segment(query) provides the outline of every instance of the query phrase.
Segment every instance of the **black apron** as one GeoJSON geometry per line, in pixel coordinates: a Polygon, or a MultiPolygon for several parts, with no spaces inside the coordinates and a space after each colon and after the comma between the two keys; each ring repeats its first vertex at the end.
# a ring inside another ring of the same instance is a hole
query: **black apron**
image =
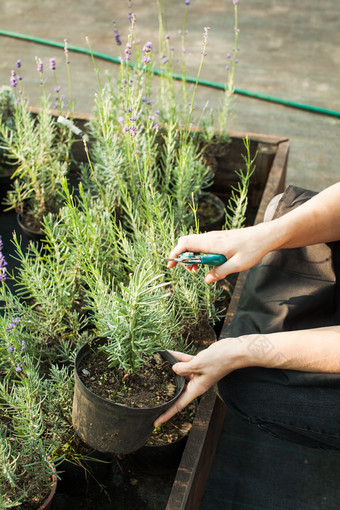
{"type": "MultiPolygon", "coordinates": [[[[339,242],[320,244],[300,248],[277,250],[268,254],[255,266],[249,270],[241,295],[238,308],[230,324],[222,329],[221,338],[259,333],[259,350],[271,349],[270,341],[267,346],[261,334],[283,331],[300,330],[340,324],[340,263],[339,242]]],[[[221,398],[245,415],[259,416],[249,420],[260,424],[262,414],[264,422],[275,424],[286,422],[293,426],[293,418],[285,419],[286,414],[289,414],[289,398],[295,413],[303,413],[318,416],[318,410],[313,408],[319,402],[328,409],[338,409],[340,405],[340,374],[302,372],[293,370],[250,367],[234,371],[219,382],[218,387],[221,398]],[[266,396],[273,399],[272,409],[274,415],[269,417],[269,400],[266,408],[265,402],[266,396]],[[242,399],[246,400],[249,410],[242,411],[242,399]],[[256,409],[257,394],[261,411],[256,409]],[[247,390],[251,397],[246,396],[247,390]]],[[[279,217],[302,204],[317,193],[289,185],[279,202],[274,217],[279,217]]],[[[340,438],[340,412],[336,411],[337,417],[334,422],[329,417],[334,415],[323,410],[319,412],[331,423],[330,434],[340,438]]],[[[296,422],[300,428],[311,428],[302,415],[296,422]]],[[[315,418],[318,423],[314,430],[323,431],[322,417],[315,418]]],[[[322,344],[322,332],[319,340],[322,344]]]]}

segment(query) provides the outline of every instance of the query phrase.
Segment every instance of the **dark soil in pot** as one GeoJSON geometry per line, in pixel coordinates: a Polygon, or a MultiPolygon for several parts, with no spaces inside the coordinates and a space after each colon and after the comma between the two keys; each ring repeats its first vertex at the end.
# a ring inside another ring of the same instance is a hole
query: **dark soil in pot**
{"type": "Polygon", "coordinates": [[[122,370],[117,368],[113,369],[108,368],[107,356],[102,352],[97,351],[90,356],[83,359],[79,366],[79,376],[82,381],[90,391],[108,400],[128,406],[140,408],[147,407],[151,405],[159,405],[166,402],[174,396],[176,391],[175,376],[170,365],[158,354],[151,358],[147,359],[144,365],[137,373],[127,374],[122,370]]]}

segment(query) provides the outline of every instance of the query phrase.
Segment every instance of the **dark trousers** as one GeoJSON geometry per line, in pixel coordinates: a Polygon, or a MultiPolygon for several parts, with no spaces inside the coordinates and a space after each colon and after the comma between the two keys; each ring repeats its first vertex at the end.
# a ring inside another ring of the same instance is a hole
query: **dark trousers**
{"type": "MultiPolygon", "coordinates": [[[[230,324],[222,332],[221,337],[236,337],[247,334],[257,334],[249,347],[260,357],[283,356],[276,351],[266,334],[281,331],[300,330],[340,324],[340,242],[320,244],[297,249],[279,250],[267,254],[260,263],[249,270],[237,311],[230,324]]],[[[219,392],[228,407],[250,422],[277,437],[313,447],[328,449],[340,449],[340,374],[314,373],[290,370],[250,367],[232,372],[219,383],[219,392]]],[[[286,190],[279,203],[274,218],[282,215],[306,201],[316,193],[290,186],[286,190]]],[[[308,334],[306,334],[306,345],[308,349],[308,334]]],[[[320,343],[323,340],[320,332],[320,343]]]]}

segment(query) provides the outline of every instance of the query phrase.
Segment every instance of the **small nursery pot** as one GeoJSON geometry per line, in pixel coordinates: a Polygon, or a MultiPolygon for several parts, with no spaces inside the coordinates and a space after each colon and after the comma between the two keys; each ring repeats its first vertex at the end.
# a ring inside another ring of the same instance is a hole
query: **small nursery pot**
{"type": "MultiPolygon", "coordinates": [[[[102,452],[126,454],[136,451],[144,445],[154,429],[153,424],[156,418],[171,406],[183,390],[185,382],[184,378],[176,375],[176,395],[169,401],[159,406],[140,408],[130,407],[119,403],[115,403],[95,394],[87,388],[80,378],[78,373],[79,365],[84,358],[89,355],[94,346],[104,343],[106,339],[98,339],[96,343],[87,344],[81,348],[77,355],[75,363],[75,383],[72,418],[74,427],[77,433],[83,441],[93,448],[102,452]]],[[[172,365],[178,361],[167,351],[161,351],[162,357],[172,365]]]]}
{"type": "Polygon", "coordinates": [[[27,237],[28,239],[33,241],[40,242],[46,237],[44,233],[35,231],[31,229],[28,227],[23,223],[21,215],[18,212],[17,217],[17,221],[18,225],[22,231],[27,237]]]}
{"type": "Polygon", "coordinates": [[[210,192],[203,195],[200,198],[198,202],[199,207],[198,211],[198,215],[200,232],[204,232],[214,230],[220,230],[223,226],[225,222],[225,213],[226,211],[224,203],[216,194],[210,192]]]}

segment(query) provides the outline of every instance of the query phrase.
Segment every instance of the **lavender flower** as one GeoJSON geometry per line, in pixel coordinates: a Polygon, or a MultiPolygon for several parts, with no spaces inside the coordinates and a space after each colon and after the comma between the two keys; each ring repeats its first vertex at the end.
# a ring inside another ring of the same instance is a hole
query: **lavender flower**
{"type": "Polygon", "coordinates": [[[138,128],[136,126],[132,126],[129,128],[130,134],[131,137],[135,137],[137,134],[137,132],[138,128]]]}
{"type": "Polygon", "coordinates": [[[129,16],[128,19],[130,24],[133,25],[134,25],[134,24],[136,21],[136,14],[132,12],[129,12],[129,16]]]}
{"type": "Polygon", "coordinates": [[[21,59],[18,59],[16,63],[16,67],[19,68],[20,68],[22,64],[21,63],[21,59]]]}
{"type": "Polygon", "coordinates": [[[56,93],[59,93],[61,89],[61,87],[60,86],[56,86],[54,90],[55,90],[56,93]]]}
{"type": "Polygon", "coordinates": [[[8,350],[10,353],[11,354],[13,354],[14,350],[15,350],[13,346],[11,345],[8,350]]]}
{"type": "Polygon", "coordinates": [[[185,5],[190,5],[190,0],[185,0],[185,5]]]}
{"type": "Polygon", "coordinates": [[[204,48],[202,52],[201,53],[202,56],[206,56],[207,54],[205,50],[206,50],[206,46],[208,45],[208,33],[210,29],[210,27],[204,27],[203,41],[202,44],[204,48]]]}
{"type": "Polygon", "coordinates": [[[16,87],[17,85],[17,76],[15,71],[13,69],[11,72],[10,83],[12,87],[16,87]]]}
{"type": "Polygon", "coordinates": [[[131,48],[132,48],[130,43],[129,42],[126,44],[125,51],[125,61],[127,61],[131,60],[131,48]]]}
{"type": "Polygon", "coordinates": [[[16,327],[19,322],[19,318],[13,318],[12,316],[12,321],[8,327],[5,329],[8,331],[12,331],[16,327]]]}
{"type": "Polygon", "coordinates": [[[143,52],[146,53],[151,52],[152,48],[152,42],[148,41],[149,42],[146,42],[143,48],[143,52]]]}
{"type": "MultiPolygon", "coordinates": [[[[0,281],[5,281],[7,277],[6,270],[7,262],[1,250],[0,252],[0,281]]],[[[3,244],[1,236],[0,237],[1,242],[0,247],[2,251],[3,244]]]]}
{"type": "Polygon", "coordinates": [[[25,349],[25,340],[22,340],[22,344],[21,351],[24,351],[25,349]]]}
{"type": "Polygon", "coordinates": [[[37,70],[41,75],[43,72],[43,63],[41,59],[39,58],[37,62],[37,70]]]}
{"type": "Polygon", "coordinates": [[[233,0],[233,4],[236,5],[239,3],[239,0],[233,0]]]}
{"type": "Polygon", "coordinates": [[[56,68],[56,62],[55,58],[50,58],[49,68],[52,70],[55,70],[56,68]]]}
{"type": "Polygon", "coordinates": [[[147,54],[150,53],[152,50],[152,42],[149,41],[144,45],[143,50],[144,53],[143,62],[146,64],[150,63],[151,59],[149,55],[147,54]]]}
{"type": "Polygon", "coordinates": [[[16,372],[19,373],[22,371],[22,366],[23,362],[21,361],[16,368],[16,372]]]}
{"type": "Polygon", "coordinates": [[[66,59],[66,64],[70,64],[69,58],[68,41],[67,39],[64,39],[64,51],[66,59]]]}

